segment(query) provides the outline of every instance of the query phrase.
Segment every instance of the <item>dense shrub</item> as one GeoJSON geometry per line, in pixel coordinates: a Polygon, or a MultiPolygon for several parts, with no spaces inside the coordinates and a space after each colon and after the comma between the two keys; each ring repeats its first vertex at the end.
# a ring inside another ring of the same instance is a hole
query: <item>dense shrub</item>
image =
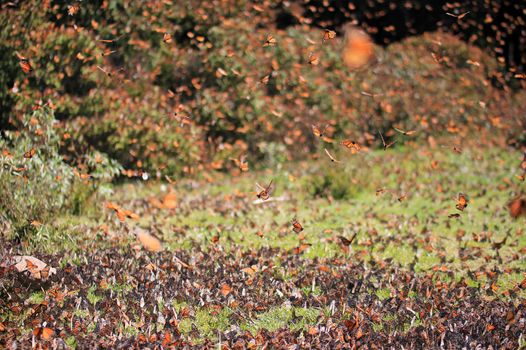
{"type": "Polygon", "coordinates": [[[13,112],[14,127],[35,100],[51,99],[56,107],[56,117],[72,138],[60,149],[71,158],[93,148],[103,151],[126,167],[156,173],[193,173],[205,169],[225,169],[234,164],[227,159],[247,153],[252,164],[265,165],[304,157],[317,147],[310,130],[311,124],[329,124],[328,134],[335,138],[351,138],[365,145],[378,147],[377,130],[382,130],[388,139],[394,136],[393,127],[418,130],[415,138],[426,139],[429,135],[452,134],[467,136],[468,129],[487,134],[506,134],[514,143],[524,138],[524,91],[513,93],[495,85],[502,68],[494,58],[450,35],[438,33],[409,38],[385,48],[377,47],[377,61],[357,71],[346,70],[340,58],[341,38],[322,43],[323,31],[303,24],[277,29],[275,22],[281,5],[255,5],[248,1],[222,1],[146,2],[140,6],[132,1],[102,1],[71,3],[63,1],[44,2],[43,11],[24,16],[25,4],[0,14],[0,20],[6,24],[2,39],[11,52],[2,64],[7,73],[0,76],[10,86],[16,85],[18,90],[7,89],[0,92],[0,102],[13,112]],[[36,68],[31,74],[23,75],[13,57],[15,46],[36,68]],[[276,46],[262,46],[269,34],[276,38],[276,46]],[[28,27],[39,25],[40,30],[23,30],[21,21],[29,21],[28,27]],[[309,55],[319,56],[319,65],[309,65],[309,55]],[[380,94],[372,98],[362,93],[380,94]]]}
{"type": "Polygon", "coordinates": [[[60,143],[60,136],[57,131],[52,110],[46,106],[38,109],[23,119],[23,128],[18,131],[5,132],[7,137],[0,139],[0,148],[2,152],[0,159],[0,221],[9,226],[11,230],[19,236],[23,236],[37,228],[39,222],[45,222],[58,213],[65,210],[69,210],[74,213],[80,213],[87,199],[103,189],[105,185],[120,171],[120,167],[113,161],[109,161],[105,156],[99,153],[82,156],[82,163],[75,167],[65,162],[59,153],[60,143]]]}

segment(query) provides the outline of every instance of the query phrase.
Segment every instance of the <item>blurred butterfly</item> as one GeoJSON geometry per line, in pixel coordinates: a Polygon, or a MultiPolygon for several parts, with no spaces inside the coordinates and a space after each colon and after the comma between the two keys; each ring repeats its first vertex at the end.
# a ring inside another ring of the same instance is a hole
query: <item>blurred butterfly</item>
{"type": "Polygon", "coordinates": [[[456,146],[441,146],[444,148],[449,148],[453,150],[455,152],[459,154],[463,153],[462,152],[462,149],[460,147],[456,146]]]}
{"type": "Polygon", "coordinates": [[[77,5],[68,5],[67,10],[69,16],[73,16],[74,15],[80,10],[80,7],[77,5]]]}
{"type": "Polygon", "coordinates": [[[323,129],[323,130],[321,129],[317,126],[313,124],[311,126],[313,134],[317,137],[321,138],[325,136],[325,133],[328,127],[328,123],[323,129]]]}
{"type": "Polygon", "coordinates": [[[31,159],[36,153],[36,149],[34,148],[33,148],[28,151],[24,153],[23,157],[27,159],[31,159]]]}
{"type": "Polygon", "coordinates": [[[351,140],[344,140],[340,142],[342,145],[351,150],[351,153],[354,154],[358,153],[361,149],[360,145],[357,143],[351,140]]]}
{"type": "Polygon", "coordinates": [[[302,243],[301,245],[293,249],[292,251],[295,255],[299,255],[300,254],[309,248],[312,244],[308,243],[302,243]]]}
{"type": "Polygon", "coordinates": [[[362,95],[374,98],[377,96],[381,96],[384,94],[378,93],[372,93],[364,91],[361,91],[361,93],[362,95]]]}
{"type": "Polygon", "coordinates": [[[524,153],[523,159],[520,165],[520,168],[524,171],[526,172],[526,150],[524,153]]]}
{"type": "Polygon", "coordinates": [[[338,236],[338,237],[343,245],[348,246],[350,246],[356,237],[357,236],[357,232],[349,239],[345,238],[347,237],[342,236],[338,236]]]}
{"type": "Polygon", "coordinates": [[[101,53],[101,57],[105,57],[110,55],[118,51],[114,50],[107,50],[101,53]]]}
{"type": "Polygon", "coordinates": [[[374,55],[374,47],[371,39],[369,35],[363,31],[359,29],[349,27],[346,31],[344,41],[344,48],[342,54],[343,61],[349,69],[357,69],[368,63],[374,55]]]}
{"type": "Polygon", "coordinates": [[[458,210],[463,211],[467,206],[469,202],[469,200],[465,194],[461,193],[459,193],[457,202],[456,207],[458,210]]]}
{"type": "Polygon", "coordinates": [[[322,43],[329,40],[334,39],[336,36],[336,32],[331,30],[325,29],[322,40],[322,43]]]}
{"type": "Polygon", "coordinates": [[[262,200],[268,200],[273,191],[275,187],[273,181],[274,180],[271,180],[268,186],[265,188],[256,183],[256,185],[258,188],[259,192],[257,193],[257,197],[262,200]]]}
{"type": "Polygon", "coordinates": [[[126,218],[135,219],[139,219],[139,216],[131,211],[122,209],[121,207],[109,201],[106,205],[107,208],[114,210],[118,218],[121,222],[124,222],[126,218]]]}
{"type": "Polygon", "coordinates": [[[397,140],[394,141],[388,144],[386,143],[384,138],[381,132],[379,131],[378,131],[380,135],[384,150],[386,150],[397,142],[397,140]]]}
{"type": "Polygon", "coordinates": [[[516,218],[520,216],[523,212],[526,213],[526,199],[522,199],[518,197],[514,199],[508,204],[508,207],[509,211],[512,218],[516,218]]]}
{"type": "Polygon", "coordinates": [[[416,131],[416,130],[405,131],[397,128],[395,126],[394,129],[395,130],[400,133],[407,136],[413,135],[416,131]]]}
{"type": "Polygon", "coordinates": [[[326,153],[329,157],[332,163],[333,162],[340,163],[340,161],[336,160],[329,152],[326,148],[324,149],[326,153]]]}
{"type": "Polygon", "coordinates": [[[312,52],[309,54],[309,58],[308,63],[312,65],[318,65],[320,61],[318,56],[314,55],[312,52]]]}
{"type": "Polygon", "coordinates": [[[277,41],[273,36],[269,34],[266,39],[265,44],[264,42],[263,47],[274,46],[276,45],[277,41]]]}
{"type": "Polygon", "coordinates": [[[167,43],[171,43],[172,42],[172,38],[171,34],[167,33],[164,33],[163,38],[163,42],[167,43]]]}
{"type": "Polygon", "coordinates": [[[148,250],[154,252],[159,252],[163,250],[163,246],[161,240],[154,235],[145,230],[139,229],[136,232],[136,236],[138,241],[148,250]]]}
{"type": "Polygon", "coordinates": [[[25,74],[28,74],[34,70],[27,59],[23,59],[19,61],[19,64],[25,74]]]}
{"type": "Polygon", "coordinates": [[[303,227],[295,217],[292,221],[293,230],[295,233],[299,233],[305,229],[303,227]]]}
{"type": "Polygon", "coordinates": [[[241,171],[246,172],[249,170],[248,162],[246,161],[246,157],[247,156],[243,155],[238,159],[234,158],[230,158],[236,165],[241,171]]]}
{"type": "Polygon", "coordinates": [[[458,19],[456,20],[461,20],[463,18],[468,14],[471,12],[469,11],[466,12],[459,15],[456,15],[452,13],[446,12],[446,14],[452,17],[454,17],[458,19]]]}
{"type": "Polygon", "coordinates": [[[265,85],[267,85],[269,82],[270,78],[270,74],[268,75],[266,75],[259,80],[259,82],[265,85]]]}
{"type": "Polygon", "coordinates": [[[376,190],[376,196],[380,196],[381,195],[387,191],[388,191],[388,190],[384,188],[380,188],[376,190]]]}

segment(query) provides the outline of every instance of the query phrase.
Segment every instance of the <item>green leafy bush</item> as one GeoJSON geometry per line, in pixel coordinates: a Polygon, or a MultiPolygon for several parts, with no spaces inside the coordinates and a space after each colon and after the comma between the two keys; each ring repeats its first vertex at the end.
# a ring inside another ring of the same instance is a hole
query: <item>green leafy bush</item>
{"type": "Polygon", "coordinates": [[[101,154],[90,154],[82,157],[83,161],[77,168],[66,163],[59,152],[61,139],[56,127],[53,111],[47,106],[36,110],[23,119],[23,130],[7,132],[5,138],[0,139],[0,148],[2,152],[0,160],[0,221],[7,224],[12,232],[20,237],[32,232],[38,227],[38,222],[45,222],[61,211],[70,210],[75,213],[80,213],[84,203],[89,197],[103,189],[108,190],[105,186],[120,170],[120,166],[115,162],[109,160],[101,154]]]}

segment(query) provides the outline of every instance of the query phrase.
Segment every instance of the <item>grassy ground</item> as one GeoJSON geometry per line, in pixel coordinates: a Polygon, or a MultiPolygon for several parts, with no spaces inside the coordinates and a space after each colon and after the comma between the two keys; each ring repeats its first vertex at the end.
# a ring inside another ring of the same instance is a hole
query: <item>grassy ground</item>
{"type": "Polygon", "coordinates": [[[469,343],[507,347],[525,346],[523,338],[526,290],[520,286],[526,275],[524,219],[512,220],[506,205],[523,187],[516,177],[522,154],[498,147],[466,147],[460,154],[442,146],[434,149],[407,144],[395,150],[336,154],[341,163],[332,163],[323,155],[318,160],[288,165],[274,171],[216,175],[212,182],[182,181],[174,184],[145,182],[121,185],[110,200],[138,214],[140,219],[120,222],[104,201],[95,198],[83,217],[61,217],[40,227],[35,237],[21,248],[6,240],[4,250],[34,255],[56,267],[59,273],[46,282],[36,281],[5,270],[1,319],[6,344],[16,339],[30,343],[35,327],[51,327],[56,338],[71,346],[85,347],[98,341],[109,346],[140,346],[149,343],[197,346],[220,344],[261,347],[265,344],[279,347],[293,343],[333,347],[338,343],[358,346],[371,343],[458,346],[469,343]],[[138,225],[163,239],[165,250],[159,254],[147,252],[138,244],[133,233],[138,225]],[[255,183],[267,184],[272,178],[277,186],[269,201],[257,201],[255,183]],[[172,192],[178,197],[175,209],[158,208],[165,195],[172,192]],[[462,212],[455,208],[459,192],[469,195],[469,204],[462,212]],[[305,229],[299,234],[292,231],[291,219],[296,218],[305,229]],[[353,244],[346,246],[340,236],[350,239],[356,234],[353,244]]]}

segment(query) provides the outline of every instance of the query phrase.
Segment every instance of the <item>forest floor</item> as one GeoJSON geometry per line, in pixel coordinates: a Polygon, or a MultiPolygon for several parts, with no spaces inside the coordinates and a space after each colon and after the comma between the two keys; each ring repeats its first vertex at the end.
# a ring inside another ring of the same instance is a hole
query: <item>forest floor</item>
{"type": "Polygon", "coordinates": [[[106,202],[94,200],[83,216],[61,216],[52,223],[44,223],[32,240],[23,245],[3,239],[0,255],[33,255],[58,271],[43,281],[3,266],[0,270],[2,282],[0,308],[0,346],[61,345],[82,348],[101,346],[107,348],[156,347],[277,348],[310,346],[316,348],[391,347],[481,347],[516,348],[526,346],[526,238],[523,218],[511,219],[507,206],[522,184],[517,178],[522,153],[499,147],[466,147],[459,153],[449,148],[407,145],[394,150],[337,154],[340,163],[331,163],[324,155],[319,160],[285,166],[272,171],[244,173],[233,176],[221,174],[206,182],[185,180],[177,183],[139,182],[117,186],[110,201],[138,215],[121,222],[106,202]],[[162,239],[163,252],[147,252],[134,236],[139,227],[162,239]],[[265,185],[272,179],[276,186],[268,201],[257,200],[255,182],[265,185]],[[460,192],[469,200],[463,210],[457,209],[460,192]],[[304,227],[302,232],[293,232],[293,218],[304,227]]]}

